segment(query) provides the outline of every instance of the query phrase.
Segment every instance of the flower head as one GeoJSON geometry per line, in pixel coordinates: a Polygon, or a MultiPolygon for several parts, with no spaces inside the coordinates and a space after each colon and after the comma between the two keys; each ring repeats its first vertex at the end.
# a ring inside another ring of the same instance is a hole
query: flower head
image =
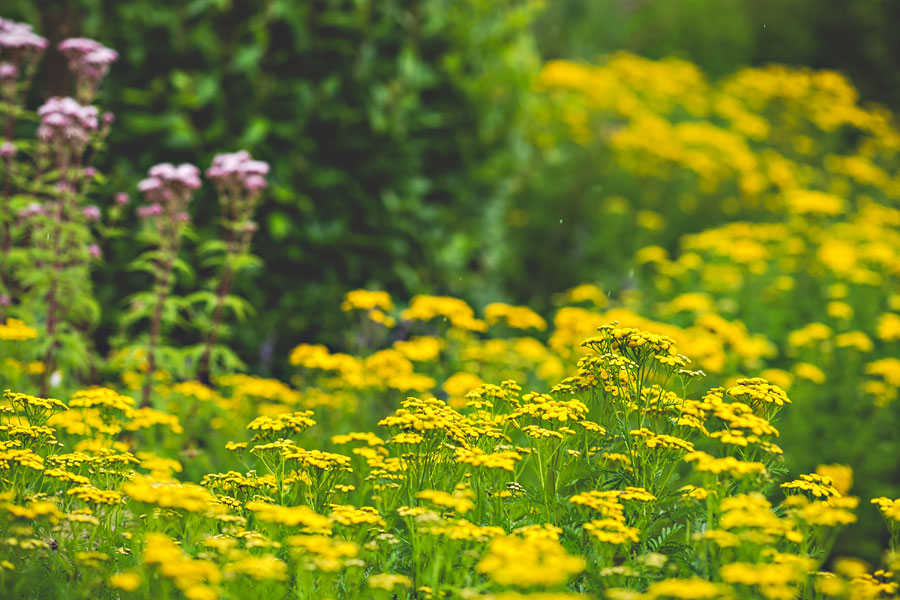
{"type": "Polygon", "coordinates": [[[3,53],[11,58],[14,64],[25,58],[33,58],[43,53],[49,43],[46,39],[34,33],[30,25],[0,18],[0,48],[4,51],[3,53]]]}
{"type": "Polygon", "coordinates": [[[81,148],[88,140],[90,134],[98,129],[99,125],[97,108],[89,105],[83,105],[73,98],[69,97],[51,97],[37,110],[40,118],[40,125],[38,129],[38,136],[42,141],[67,147],[81,148]]]}
{"type": "Polygon", "coordinates": [[[231,188],[237,187],[252,191],[263,189],[267,184],[265,177],[270,169],[269,164],[263,161],[253,160],[249,152],[243,150],[232,153],[223,153],[215,156],[210,167],[206,170],[206,176],[218,185],[231,188]]]}
{"type": "Polygon", "coordinates": [[[118,59],[118,53],[113,50],[94,40],[86,38],[69,38],[59,43],[58,48],[67,59],[69,68],[75,76],[78,81],[79,86],[84,86],[92,94],[109,70],[109,65],[118,59]]]}

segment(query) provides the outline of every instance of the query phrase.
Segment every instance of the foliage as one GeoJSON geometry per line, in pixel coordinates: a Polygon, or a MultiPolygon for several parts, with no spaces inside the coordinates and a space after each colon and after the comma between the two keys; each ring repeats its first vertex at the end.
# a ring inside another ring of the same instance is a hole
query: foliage
{"type": "MultiPolygon", "coordinates": [[[[94,28],[107,40],[146,30],[172,42],[160,50],[122,42],[127,69],[97,88],[116,52],[81,37],[54,46],[36,76],[79,98],[51,99],[30,115],[34,61],[22,61],[18,47],[44,48],[30,30],[0,37],[3,108],[2,303],[0,382],[10,389],[0,406],[0,584],[14,595],[125,595],[314,597],[323,589],[339,597],[562,598],[566,597],[896,597],[900,368],[898,128],[887,109],[860,103],[855,89],[838,73],[780,66],[746,68],[713,82],[694,64],[674,58],[651,60],[622,52],[587,63],[557,60],[537,68],[527,31],[539,5],[488,0],[318,4],[299,7],[275,0],[255,6],[199,2],[138,14],[149,5],[138,0],[112,4],[84,1],[44,12],[44,29],[54,38],[67,27],[94,28]],[[146,197],[133,235],[128,178],[157,159],[151,138],[164,131],[165,159],[190,158],[201,131],[206,141],[246,145],[275,164],[264,204],[259,202],[269,165],[243,152],[216,155],[206,175],[216,186],[216,203],[190,163],[156,165],[137,187],[146,197]],[[249,374],[232,346],[265,348],[261,366],[289,375],[290,383],[249,374]],[[90,105],[98,91],[103,102],[124,107],[115,128],[90,105]],[[101,318],[100,344],[114,347],[103,362],[90,349],[91,332],[101,318]],[[90,161],[109,145],[113,175],[102,176],[90,161]],[[103,6],[125,24],[114,31],[94,9],[103,6]],[[53,64],[64,58],[75,79],[66,83],[53,64]],[[524,304],[485,303],[505,293],[524,304]],[[259,256],[249,252],[258,226],[259,256]]],[[[707,2],[683,4],[710,19],[707,2]]]]}
{"type": "MultiPolygon", "coordinates": [[[[235,330],[239,352],[250,363],[272,368],[273,347],[280,354],[295,336],[335,335],[340,320],[336,302],[347,286],[379,285],[407,295],[439,288],[455,291],[483,288],[482,297],[497,297],[487,273],[496,259],[497,245],[483,243],[502,233],[502,203],[523,171],[520,156],[529,150],[518,134],[537,62],[528,28],[539,4],[532,1],[430,0],[411,5],[401,1],[296,3],[288,1],[159,3],[146,0],[84,0],[54,4],[18,2],[21,20],[44,24],[43,34],[52,40],[77,33],[95,37],[123,52],[106,85],[110,109],[120,116],[103,166],[116,173],[111,191],[129,190],[147,166],[165,160],[206,164],[219,149],[243,147],[272,165],[271,199],[259,212],[255,250],[267,266],[267,278],[239,283],[237,293],[264,310],[253,328],[235,330]]],[[[142,288],[136,280],[117,277],[135,251],[125,242],[106,254],[111,260],[99,274],[104,332],[115,331],[122,293],[142,288]]],[[[198,195],[196,221],[204,224],[218,210],[211,193],[198,195]]],[[[49,67],[37,80],[54,76],[49,67]]]]}
{"type": "Polygon", "coordinates": [[[594,64],[560,60],[545,63],[538,83],[547,100],[536,110],[531,140],[545,150],[543,167],[536,168],[525,189],[512,200],[507,218],[510,226],[506,259],[500,274],[516,300],[543,307],[553,293],[585,281],[600,281],[611,291],[635,285],[628,261],[639,248],[651,244],[674,252],[679,236],[734,220],[768,221],[793,190],[819,190],[840,196],[851,211],[862,194],[889,205],[896,193],[898,131],[892,114],[880,106],[860,104],[856,90],[838,73],[776,66],[743,69],[714,84],[693,64],[670,57],[656,62],[621,51],[594,64]],[[566,256],[564,261],[547,260],[547,256],[566,256]]]}
{"type": "MultiPolygon", "coordinates": [[[[436,335],[438,354],[423,352],[422,337],[362,356],[332,354],[322,346],[299,345],[290,360],[304,370],[296,390],[277,381],[245,376],[221,376],[211,388],[197,382],[155,386],[156,408],[137,408],[134,399],[108,388],[81,389],[62,402],[7,391],[0,429],[0,468],[8,485],[0,503],[0,521],[11,535],[0,545],[3,585],[14,595],[56,596],[64,586],[74,598],[116,594],[211,598],[238,593],[245,597],[379,597],[542,598],[635,597],[848,597],[896,595],[894,575],[845,558],[825,567],[837,530],[856,521],[847,475],[835,470],[786,477],[774,419],[792,403],[784,391],[760,378],[739,379],[727,387],[711,388],[669,336],[607,323],[578,347],[567,342],[575,332],[563,332],[550,344],[581,356],[566,377],[541,394],[508,379],[499,385],[472,383],[463,397],[444,382],[445,401],[420,392],[391,409],[398,391],[434,388],[436,382],[413,369],[449,373],[491,344],[516,344],[534,365],[540,341],[502,335],[505,328],[534,328],[535,319],[496,318],[491,325],[474,317],[463,302],[448,297],[421,297],[400,314],[436,335]],[[34,577],[49,568],[52,577],[34,577]]],[[[348,296],[345,308],[367,318],[391,300],[385,294],[358,292],[348,296]]],[[[895,500],[873,498],[890,526],[896,547],[895,500]]],[[[505,315],[527,316],[525,307],[503,307],[505,315]]],[[[143,380],[124,373],[123,382],[139,388],[143,380]]],[[[494,365],[497,376],[516,366],[494,365]]],[[[690,341],[690,332],[669,328],[690,341]]]]}
{"type": "Polygon", "coordinates": [[[868,2],[822,2],[815,0],[698,0],[625,2],[621,0],[595,0],[591,2],[561,0],[552,3],[536,22],[534,29],[541,55],[549,59],[564,58],[593,61],[600,55],[619,50],[627,50],[652,59],[674,56],[694,62],[705,72],[715,77],[727,75],[747,65],[756,66],[777,63],[839,70],[849,75],[865,97],[895,107],[900,101],[900,79],[894,67],[897,54],[894,32],[900,22],[900,8],[890,0],[875,0],[868,2]]]}

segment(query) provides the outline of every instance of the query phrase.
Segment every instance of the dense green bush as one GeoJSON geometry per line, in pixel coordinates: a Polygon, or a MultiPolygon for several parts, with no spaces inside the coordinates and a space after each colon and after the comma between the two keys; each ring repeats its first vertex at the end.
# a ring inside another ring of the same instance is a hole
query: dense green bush
{"type": "MultiPolygon", "coordinates": [[[[237,283],[259,312],[246,332],[237,332],[241,352],[252,365],[261,344],[264,370],[273,349],[280,354],[289,341],[333,331],[340,324],[339,297],[349,287],[371,285],[405,293],[439,289],[459,293],[485,285],[484,274],[495,253],[503,199],[514,185],[528,147],[516,137],[529,85],[538,64],[529,28],[538,3],[483,0],[407,2],[201,2],[161,4],[147,0],[81,1],[48,3],[15,2],[5,16],[33,23],[52,42],[74,35],[93,36],[122,53],[106,85],[104,104],[121,117],[112,134],[105,172],[115,173],[109,191],[130,190],[149,165],[166,160],[207,164],[215,151],[244,148],[272,164],[273,184],[258,217],[262,228],[253,246],[266,265],[264,273],[237,283]]],[[[110,265],[99,273],[104,316],[101,333],[113,332],[123,296],[147,282],[112,279],[137,252],[127,240],[106,251],[110,265]]],[[[206,188],[197,202],[198,222],[210,223],[217,210],[212,190],[206,188]]],[[[39,77],[40,93],[52,88],[58,72],[50,55],[49,65],[39,77]]]]}

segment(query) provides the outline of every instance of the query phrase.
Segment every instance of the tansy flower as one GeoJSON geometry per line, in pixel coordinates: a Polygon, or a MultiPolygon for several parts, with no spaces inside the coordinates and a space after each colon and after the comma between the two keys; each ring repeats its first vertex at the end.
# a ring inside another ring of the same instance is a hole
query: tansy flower
{"type": "Polygon", "coordinates": [[[369,576],[366,581],[369,587],[375,589],[381,589],[390,592],[396,587],[411,587],[412,583],[408,576],[397,574],[380,573],[369,576]]]}
{"type": "Polygon", "coordinates": [[[583,570],[587,563],[580,557],[569,555],[556,539],[544,537],[528,537],[524,539],[512,536],[504,536],[492,539],[488,551],[476,567],[477,572],[486,574],[494,581],[502,585],[514,585],[520,587],[547,587],[563,584],[573,575],[583,570]]]}

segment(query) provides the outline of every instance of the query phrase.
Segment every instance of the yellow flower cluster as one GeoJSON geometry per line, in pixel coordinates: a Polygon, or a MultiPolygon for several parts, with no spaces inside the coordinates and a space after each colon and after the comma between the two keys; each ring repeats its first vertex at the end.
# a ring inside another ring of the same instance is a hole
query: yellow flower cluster
{"type": "Polygon", "coordinates": [[[416,498],[429,502],[440,507],[448,508],[460,514],[464,514],[474,508],[473,496],[470,490],[462,489],[449,493],[437,490],[424,490],[417,493],[416,498]]]}
{"type": "Polygon", "coordinates": [[[759,475],[765,473],[765,466],[763,463],[751,461],[743,461],[731,456],[727,456],[722,458],[718,458],[701,451],[693,451],[684,456],[684,461],[696,463],[695,469],[701,472],[708,472],[714,474],[719,474],[726,473],[734,477],[742,477],[755,474],[759,475]]]}
{"type": "Polygon", "coordinates": [[[310,427],[315,426],[315,421],[311,418],[313,411],[298,412],[281,414],[274,417],[262,416],[255,419],[246,426],[248,430],[255,431],[254,440],[263,440],[283,437],[285,435],[298,435],[310,427]]]}
{"type": "Polygon", "coordinates": [[[487,574],[492,580],[502,585],[513,585],[526,588],[538,586],[547,587],[565,583],[571,576],[583,570],[587,564],[581,557],[569,555],[556,539],[541,537],[528,537],[524,539],[514,536],[503,536],[492,539],[488,550],[476,567],[478,572],[487,574]]]}
{"type": "Polygon", "coordinates": [[[872,503],[878,506],[883,515],[888,519],[900,523],[900,499],[892,499],[885,497],[879,497],[871,500],[872,503]]]}
{"type": "Polygon", "coordinates": [[[146,536],[144,549],[142,554],[144,562],[156,568],[160,575],[171,580],[178,589],[190,600],[214,600],[219,597],[218,586],[222,578],[221,573],[215,563],[207,560],[194,559],[184,553],[175,541],[162,534],[156,533],[150,533],[146,536]]]}
{"type": "Polygon", "coordinates": [[[94,387],[75,392],[72,396],[68,404],[69,408],[96,408],[113,409],[125,413],[129,412],[135,404],[134,398],[122,395],[112,389],[103,387],[94,387]]]}
{"type": "Polygon", "coordinates": [[[519,452],[513,451],[503,451],[487,453],[477,448],[470,449],[464,448],[458,448],[455,452],[454,457],[457,462],[470,465],[474,467],[484,467],[490,469],[500,469],[513,472],[518,461],[522,460],[522,456],[519,452]]]}
{"type": "Polygon", "coordinates": [[[535,329],[542,331],[547,328],[547,323],[542,317],[529,308],[524,306],[516,306],[500,303],[491,303],[484,307],[485,319],[488,324],[504,323],[509,327],[522,330],[535,329]]]}
{"type": "Polygon", "coordinates": [[[449,321],[452,326],[462,330],[478,332],[485,331],[487,327],[485,321],[475,318],[473,309],[462,300],[454,297],[444,296],[417,295],[411,299],[409,307],[401,313],[401,318],[407,320],[422,321],[426,322],[439,318],[449,321]]]}
{"type": "Polygon", "coordinates": [[[834,486],[833,480],[827,475],[814,474],[803,474],[796,480],[790,482],[782,483],[781,488],[789,490],[800,490],[807,491],[817,498],[830,498],[835,497],[840,498],[841,494],[834,486]]]}
{"type": "Polygon", "coordinates": [[[36,338],[38,334],[36,329],[28,326],[21,320],[13,318],[7,318],[5,323],[0,323],[0,340],[9,341],[25,341],[36,338]]]}
{"type": "Polygon", "coordinates": [[[583,525],[584,530],[598,541],[615,545],[621,545],[629,542],[634,543],[639,543],[639,538],[640,530],[636,528],[627,526],[617,519],[602,519],[588,522],[583,525]]]}
{"type": "Polygon", "coordinates": [[[283,453],[283,457],[287,460],[295,461],[300,468],[309,469],[316,469],[324,471],[339,470],[350,470],[351,457],[335,453],[316,450],[308,450],[297,448],[297,449],[283,453]]]}
{"type": "Polygon", "coordinates": [[[122,486],[121,491],[132,499],[148,504],[152,504],[162,508],[177,509],[195,513],[215,512],[219,508],[215,503],[215,498],[211,492],[205,488],[191,483],[180,483],[164,481],[158,481],[148,478],[138,477],[129,481],[122,486]]]}
{"type": "Polygon", "coordinates": [[[299,525],[313,532],[330,532],[331,524],[330,519],[316,513],[307,506],[301,506],[287,507],[260,501],[252,501],[245,505],[246,509],[253,512],[258,520],[270,523],[275,523],[294,527],[299,525]]]}

